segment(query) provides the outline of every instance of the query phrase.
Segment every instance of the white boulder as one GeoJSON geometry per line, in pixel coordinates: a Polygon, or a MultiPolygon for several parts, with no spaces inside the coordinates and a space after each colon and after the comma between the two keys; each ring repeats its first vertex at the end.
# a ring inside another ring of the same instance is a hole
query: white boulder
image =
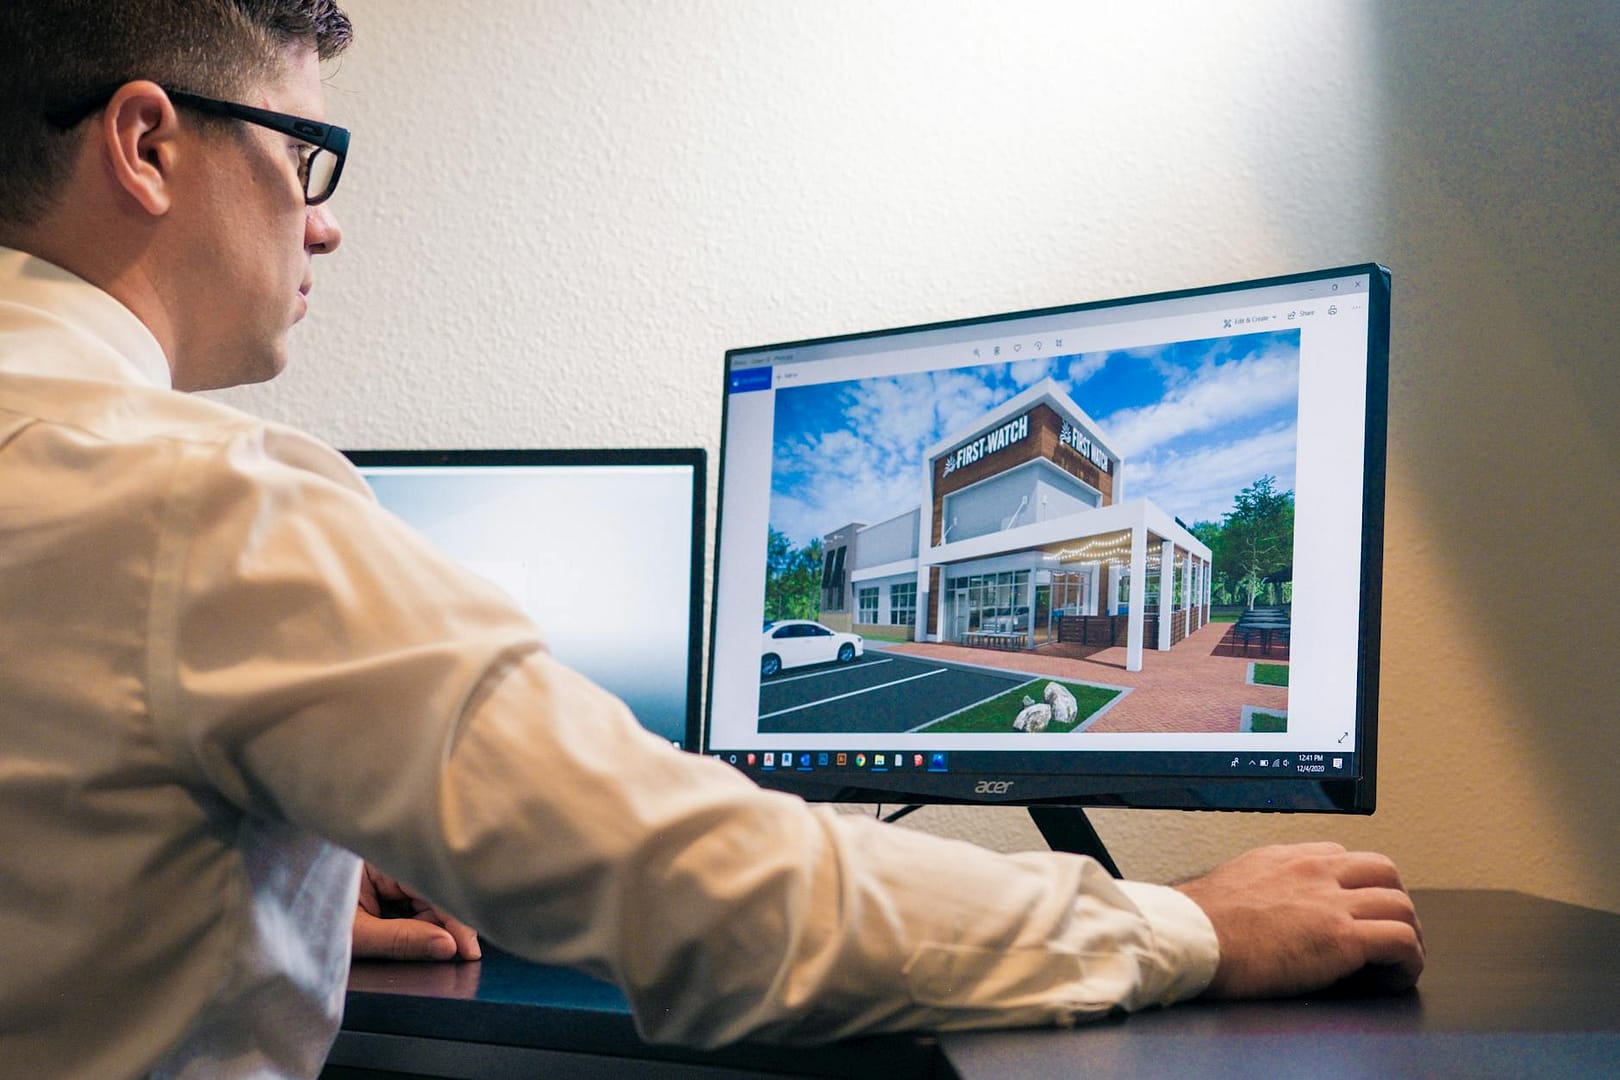
{"type": "Polygon", "coordinates": [[[1051,719],[1061,724],[1072,723],[1078,714],[1078,705],[1073,695],[1066,687],[1054,682],[1048,682],[1044,689],[1043,696],[1051,711],[1051,719]]]}
{"type": "Polygon", "coordinates": [[[1035,733],[1045,731],[1053,718],[1053,708],[1045,703],[1035,703],[1024,707],[1013,721],[1013,726],[1015,730],[1035,733]]]}

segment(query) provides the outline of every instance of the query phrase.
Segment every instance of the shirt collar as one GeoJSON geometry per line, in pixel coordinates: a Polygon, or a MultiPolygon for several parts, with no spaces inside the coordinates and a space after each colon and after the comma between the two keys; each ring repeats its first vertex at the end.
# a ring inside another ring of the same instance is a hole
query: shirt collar
{"type": "Polygon", "coordinates": [[[136,381],[167,389],[172,387],[172,374],[160,343],[140,319],[110,294],[50,262],[22,251],[0,247],[0,333],[26,324],[57,323],[103,347],[73,351],[72,370],[63,370],[62,356],[37,356],[30,350],[0,349],[0,370],[118,382],[136,381]]]}

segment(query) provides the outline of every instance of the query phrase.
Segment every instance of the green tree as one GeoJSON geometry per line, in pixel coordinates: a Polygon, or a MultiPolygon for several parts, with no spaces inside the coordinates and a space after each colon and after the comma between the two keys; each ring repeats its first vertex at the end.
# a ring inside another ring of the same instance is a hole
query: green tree
{"type": "Polygon", "coordinates": [[[765,617],[767,621],[783,619],[815,619],[819,616],[822,564],[822,544],[818,537],[801,548],[794,548],[789,537],[771,527],[768,531],[767,550],[765,617]]]}
{"type": "Polygon", "coordinates": [[[1252,608],[1266,576],[1288,569],[1292,559],[1294,523],[1294,496],[1292,491],[1277,491],[1274,476],[1260,478],[1237,494],[1233,509],[1224,516],[1219,568],[1224,574],[1227,585],[1252,608]]]}

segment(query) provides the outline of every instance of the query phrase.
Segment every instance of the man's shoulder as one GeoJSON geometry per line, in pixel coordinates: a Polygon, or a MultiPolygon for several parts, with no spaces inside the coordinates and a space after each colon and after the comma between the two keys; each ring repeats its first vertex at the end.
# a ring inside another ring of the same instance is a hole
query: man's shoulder
{"type": "Polygon", "coordinates": [[[211,467],[252,477],[261,483],[304,484],[312,482],[334,484],[369,496],[369,489],[347,458],[324,441],[293,426],[254,416],[218,401],[177,393],[172,412],[162,418],[151,436],[191,448],[191,454],[212,463],[211,467]]]}
{"type": "Polygon", "coordinates": [[[58,427],[65,437],[91,444],[103,452],[144,450],[165,457],[181,457],[210,469],[247,471],[266,479],[282,474],[288,478],[313,474],[357,491],[366,491],[364,482],[341,454],[314,436],[290,426],[251,415],[228,404],[205,397],[148,386],[9,374],[0,380],[0,411],[21,422],[37,422],[58,427]]]}
{"type": "Polygon", "coordinates": [[[53,425],[79,430],[90,439],[114,442],[171,439],[186,441],[215,441],[230,438],[234,430],[263,422],[218,401],[135,382],[0,370],[0,408],[53,425]]]}

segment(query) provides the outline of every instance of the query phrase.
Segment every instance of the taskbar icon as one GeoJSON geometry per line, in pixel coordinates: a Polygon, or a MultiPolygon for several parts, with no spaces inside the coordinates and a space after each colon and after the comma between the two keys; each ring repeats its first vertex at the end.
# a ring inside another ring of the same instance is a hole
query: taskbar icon
{"type": "Polygon", "coordinates": [[[800,771],[827,769],[875,771],[906,771],[949,772],[949,760],[947,752],[881,751],[763,751],[724,755],[723,759],[741,767],[766,770],[789,769],[800,771]]]}

